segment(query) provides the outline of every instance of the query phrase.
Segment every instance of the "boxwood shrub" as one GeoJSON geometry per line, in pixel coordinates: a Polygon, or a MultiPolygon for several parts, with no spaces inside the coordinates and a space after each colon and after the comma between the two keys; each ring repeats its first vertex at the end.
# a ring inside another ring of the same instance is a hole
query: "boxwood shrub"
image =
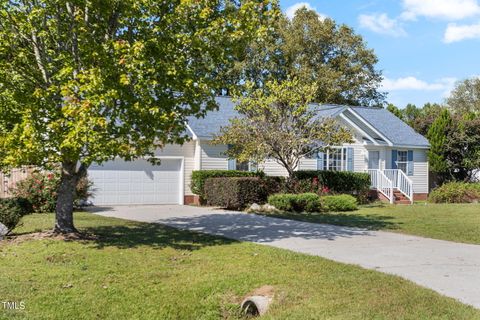
{"type": "Polygon", "coordinates": [[[283,211],[308,212],[318,212],[322,210],[320,198],[317,194],[313,193],[304,193],[302,194],[275,194],[268,197],[268,203],[272,205],[279,210],[283,211]]]}
{"type": "Polygon", "coordinates": [[[480,183],[451,182],[446,183],[432,191],[429,196],[429,201],[435,203],[467,203],[478,202],[480,199],[480,183]]]}
{"type": "Polygon", "coordinates": [[[204,187],[205,191],[205,195],[208,205],[217,206],[234,210],[241,210],[254,203],[265,203],[267,195],[264,184],[260,178],[256,177],[223,177],[219,178],[210,178],[206,179],[204,187]]]}
{"type": "Polygon", "coordinates": [[[9,231],[13,230],[18,224],[21,218],[26,215],[32,213],[32,208],[28,200],[21,198],[5,198],[0,200],[0,223],[6,226],[9,231]]]}
{"type": "Polygon", "coordinates": [[[325,196],[321,197],[322,205],[325,211],[339,212],[346,211],[353,211],[358,209],[358,203],[356,198],[350,195],[343,194],[341,195],[337,195],[325,196]]]}
{"type": "Polygon", "coordinates": [[[192,192],[200,197],[201,201],[206,201],[205,183],[207,179],[211,178],[224,177],[260,177],[264,176],[263,172],[254,172],[231,170],[199,170],[197,171],[193,171],[192,174],[190,187],[192,192]]]}

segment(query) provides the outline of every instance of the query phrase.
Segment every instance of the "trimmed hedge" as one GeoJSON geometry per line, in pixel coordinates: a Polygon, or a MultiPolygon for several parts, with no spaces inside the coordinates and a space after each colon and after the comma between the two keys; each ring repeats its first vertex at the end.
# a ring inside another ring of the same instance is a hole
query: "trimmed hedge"
{"type": "Polygon", "coordinates": [[[353,194],[353,195],[362,196],[367,194],[370,189],[370,177],[368,173],[360,173],[344,171],[296,171],[293,176],[295,180],[299,181],[298,187],[305,190],[298,190],[301,192],[316,192],[325,188],[334,193],[353,194]]]}
{"type": "Polygon", "coordinates": [[[429,196],[429,201],[435,203],[467,203],[478,202],[480,199],[480,183],[451,182],[446,183],[432,191],[429,196]]]}
{"type": "Polygon", "coordinates": [[[261,177],[264,175],[263,172],[254,172],[231,170],[198,170],[192,172],[191,182],[190,186],[191,190],[194,194],[199,195],[201,200],[205,201],[207,198],[205,192],[205,184],[206,180],[210,178],[227,177],[261,177]]]}
{"type": "Polygon", "coordinates": [[[32,213],[32,208],[28,200],[21,198],[5,198],[0,200],[0,223],[6,226],[9,231],[13,230],[18,224],[21,218],[26,215],[32,213]]]}
{"type": "Polygon", "coordinates": [[[325,210],[334,212],[353,211],[358,209],[357,199],[350,195],[344,194],[342,195],[337,195],[325,196],[321,197],[322,205],[325,210]]]}
{"type": "Polygon", "coordinates": [[[241,210],[254,203],[264,203],[267,195],[264,185],[259,177],[222,177],[218,178],[208,178],[205,182],[204,186],[207,205],[218,206],[229,209],[237,210],[241,210]]]}
{"type": "Polygon", "coordinates": [[[278,194],[272,195],[268,197],[268,203],[273,206],[279,210],[284,211],[307,212],[317,212],[321,211],[321,202],[320,198],[317,194],[311,193],[304,193],[302,194],[278,194]]]}

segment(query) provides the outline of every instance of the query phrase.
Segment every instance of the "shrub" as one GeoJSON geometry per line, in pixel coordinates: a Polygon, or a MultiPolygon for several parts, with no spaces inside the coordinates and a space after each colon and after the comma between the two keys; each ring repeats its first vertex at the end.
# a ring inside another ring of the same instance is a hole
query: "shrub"
{"type": "Polygon", "coordinates": [[[354,195],[361,201],[365,200],[370,189],[370,177],[368,173],[361,173],[342,171],[296,171],[293,176],[294,180],[293,191],[296,193],[311,192],[319,194],[332,193],[338,193],[354,195]]]}
{"type": "Polygon", "coordinates": [[[350,195],[344,194],[342,195],[337,195],[325,196],[321,197],[322,205],[326,211],[350,211],[357,210],[358,206],[357,199],[350,195]]]}
{"type": "Polygon", "coordinates": [[[204,189],[208,205],[218,206],[229,209],[238,210],[246,208],[249,205],[255,203],[264,203],[266,199],[266,190],[260,178],[256,177],[223,177],[219,178],[208,178],[205,182],[204,189]]]}
{"type": "Polygon", "coordinates": [[[273,194],[275,195],[270,195],[268,198],[268,203],[273,206],[279,210],[284,211],[294,211],[293,206],[295,199],[296,195],[294,194],[273,194]]]}
{"type": "Polygon", "coordinates": [[[201,200],[204,201],[207,199],[204,186],[207,179],[211,178],[224,177],[262,177],[264,173],[260,172],[254,172],[231,170],[201,170],[192,172],[191,183],[190,187],[192,192],[197,195],[199,195],[201,200]]]}
{"type": "Polygon", "coordinates": [[[0,223],[6,226],[9,231],[13,230],[18,224],[21,218],[26,215],[32,212],[32,209],[29,202],[25,199],[19,198],[8,198],[4,199],[0,199],[0,223]]]}
{"type": "MultiPolygon", "coordinates": [[[[16,197],[23,198],[29,201],[32,207],[34,212],[41,213],[51,212],[55,211],[57,196],[57,191],[60,181],[60,174],[57,172],[35,172],[25,179],[17,183],[13,192],[16,197]]],[[[75,200],[86,199],[90,194],[89,190],[91,185],[87,178],[82,178],[77,185],[76,196],[75,200]]]]}
{"type": "Polygon", "coordinates": [[[266,176],[262,178],[266,191],[267,195],[277,194],[278,193],[284,193],[286,190],[286,179],[285,177],[275,176],[266,176]]]}
{"type": "Polygon", "coordinates": [[[302,194],[278,194],[272,195],[268,197],[268,203],[274,206],[279,210],[284,211],[307,212],[317,212],[321,211],[321,203],[320,198],[317,194],[311,193],[304,193],[302,194]]]}
{"type": "Polygon", "coordinates": [[[468,203],[475,202],[480,200],[480,183],[451,182],[446,183],[432,191],[429,196],[429,201],[435,203],[468,203]]]}

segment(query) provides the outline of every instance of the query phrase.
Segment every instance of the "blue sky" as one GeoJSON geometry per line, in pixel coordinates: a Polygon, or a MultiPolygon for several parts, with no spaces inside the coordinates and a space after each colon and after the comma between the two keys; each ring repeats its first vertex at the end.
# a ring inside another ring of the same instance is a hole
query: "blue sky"
{"type": "Polygon", "coordinates": [[[352,27],[366,40],[368,47],[374,49],[379,59],[378,67],[384,74],[383,91],[388,92],[387,100],[402,108],[408,103],[415,103],[418,107],[427,102],[443,102],[453,87],[456,81],[480,75],[480,0],[309,0],[281,0],[282,9],[290,16],[298,7],[304,6],[316,10],[319,14],[333,19],[338,23],[344,23],[352,27]]]}

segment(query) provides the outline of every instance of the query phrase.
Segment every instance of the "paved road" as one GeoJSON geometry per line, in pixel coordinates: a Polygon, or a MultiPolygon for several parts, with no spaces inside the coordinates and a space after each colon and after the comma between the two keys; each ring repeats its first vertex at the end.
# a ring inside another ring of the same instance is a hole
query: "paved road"
{"type": "Polygon", "coordinates": [[[184,206],[118,206],[118,207],[92,209],[95,213],[106,216],[115,217],[144,222],[159,223],[177,228],[224,236],[233,239],[258,243],[299,252],[323,257],[340,262],[359,265],[365,268],[399,276],[480,309],[480,246],[445,241],[378,231],[294,221],[260,216],[242,213],[184,206]]]}

